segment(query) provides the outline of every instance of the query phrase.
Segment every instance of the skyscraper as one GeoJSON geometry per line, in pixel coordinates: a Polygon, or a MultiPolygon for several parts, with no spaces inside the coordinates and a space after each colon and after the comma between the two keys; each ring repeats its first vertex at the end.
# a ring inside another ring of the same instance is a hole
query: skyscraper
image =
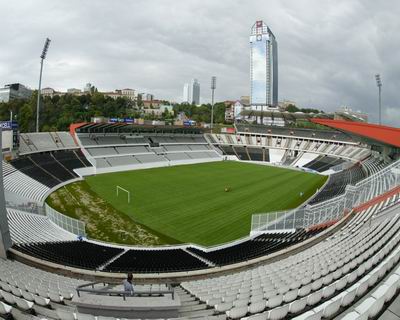
{"type": "Polygon", "coordinates": [[[278,103],[278,67],[277,44],[275,37],[267,25],[262,21],[256,21],[251,30],[250,41],[251,58],[250,65],[251,89],[251,105],[256,106],[270,106],[275,107],[278,103]]]}
{"type": "Polygon", "coordinates": [[[185,83],[183,89],[183,97],[182,102],[186,102],[187,103],[191,102],[189,86],[189,83],[185,83]]]}
{"type": "Polygon", "coordinates": [[[197,79],[192,79],[192,80],[191,84],[187,83],[184,84],[183,91],[183,97],[182,102],[186,102],[192,104],[199,105],[200,103],[200,84],[197,79]]]}
{"type": "Polygon", "coordinates": [[[191,103],[197,105],[201,104],[200,103],[200,84],[197,79],[192,79],[191,88],[191,103]]]}

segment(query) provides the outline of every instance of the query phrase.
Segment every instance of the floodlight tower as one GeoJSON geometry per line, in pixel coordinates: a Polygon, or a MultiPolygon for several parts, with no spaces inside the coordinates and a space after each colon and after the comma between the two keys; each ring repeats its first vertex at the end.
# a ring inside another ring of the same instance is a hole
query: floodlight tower
{"type": "Polygon", "coordinates": [[[375,77],[378,89],[378,94],[379,112],[379,125],[381,125],[381,99],[382,83],[381,79],[380,74],[376,74],[375,77]]]}
{"type": "Polygon", "coordinates": [[[49,46],[51,40],[48,38],[46,38],[45,43],[43,48],[42,53],[40,57],[41,58],[41,62],[40,73],[38,90],[37,101],[36,120],[36,132],[39,132],[39,116],[40,104],[41,84],[43,67],[43,63],[47,53],[49,46]]]}
{"type": "Polygon", "coordinates": [[[211,81],[212,100],[211,103],[212,110],[211,111],[211,134],[213,131],[213,121],[214,113],[214,92],[216,88],[216,76],[212,76],[211,81]]]}

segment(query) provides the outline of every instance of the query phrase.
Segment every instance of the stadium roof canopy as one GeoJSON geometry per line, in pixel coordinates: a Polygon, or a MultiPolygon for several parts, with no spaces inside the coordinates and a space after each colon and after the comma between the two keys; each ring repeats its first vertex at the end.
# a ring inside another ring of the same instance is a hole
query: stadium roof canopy
{"type": "Polygon", "coordinates": [[[283,112],[278,110],[252,110],[244,109],[240,114],[241,116],[248,117],[255,116],[259,117],[282,118],[286,121],[289,122],[303,119],[307,120],[314,117],[323,118],[333,118],[333,114],[328,114],[320,113],[316,114],[312,113],[294,112],[290,112],[286,111],[283,112]]]}
{"type": "Polygon", "coordinates": [[[394,146],[400,149],[400,129],[391,127],[373,124],[357,122],[345,121],[341,120],[319,119],[311,119],[311,121],[318,124],[323,125],[343,131],[379,142],[387,145],[394,146]]]}
{"type": "Polygon", "coordinates": [[[86,123],[70,124],[70,131],[73,135],[74,132],[83,133],[95,133],[99,134],[110,133],[122,134],[127,133],[175,133],[196,134],[203,133],[203,129],[198,127],[192,126],[170,126],[148,125],[139,125],[128,123],[119,122],[113,123],[101,122],[97,123],[91,122],[86,123]]]}

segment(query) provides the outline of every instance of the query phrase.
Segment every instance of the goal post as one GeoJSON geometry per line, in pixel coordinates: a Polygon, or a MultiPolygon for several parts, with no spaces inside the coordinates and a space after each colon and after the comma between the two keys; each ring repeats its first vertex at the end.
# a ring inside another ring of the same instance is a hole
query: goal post
{"type": "Polygon", "coordinates": [[[125,192],[127,195],[128,203],[130,204],[131,197],[130,196],[130,191],[127,190],[122,187],[117,185],[116,188],[116,194],[118,198],[120,191],[125,192]]]}

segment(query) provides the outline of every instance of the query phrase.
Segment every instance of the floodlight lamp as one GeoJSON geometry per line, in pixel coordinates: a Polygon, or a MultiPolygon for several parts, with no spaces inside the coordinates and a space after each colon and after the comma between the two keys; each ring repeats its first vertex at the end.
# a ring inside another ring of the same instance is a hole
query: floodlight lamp
{"type": "Polygon", "coordinates": [[[47,37],[43,48],[43,49],[42,53],[40,57],[41,59],[45,59],[46,57],[46,56],[49,46],[51,40],[48,38],[47,37]]]}

